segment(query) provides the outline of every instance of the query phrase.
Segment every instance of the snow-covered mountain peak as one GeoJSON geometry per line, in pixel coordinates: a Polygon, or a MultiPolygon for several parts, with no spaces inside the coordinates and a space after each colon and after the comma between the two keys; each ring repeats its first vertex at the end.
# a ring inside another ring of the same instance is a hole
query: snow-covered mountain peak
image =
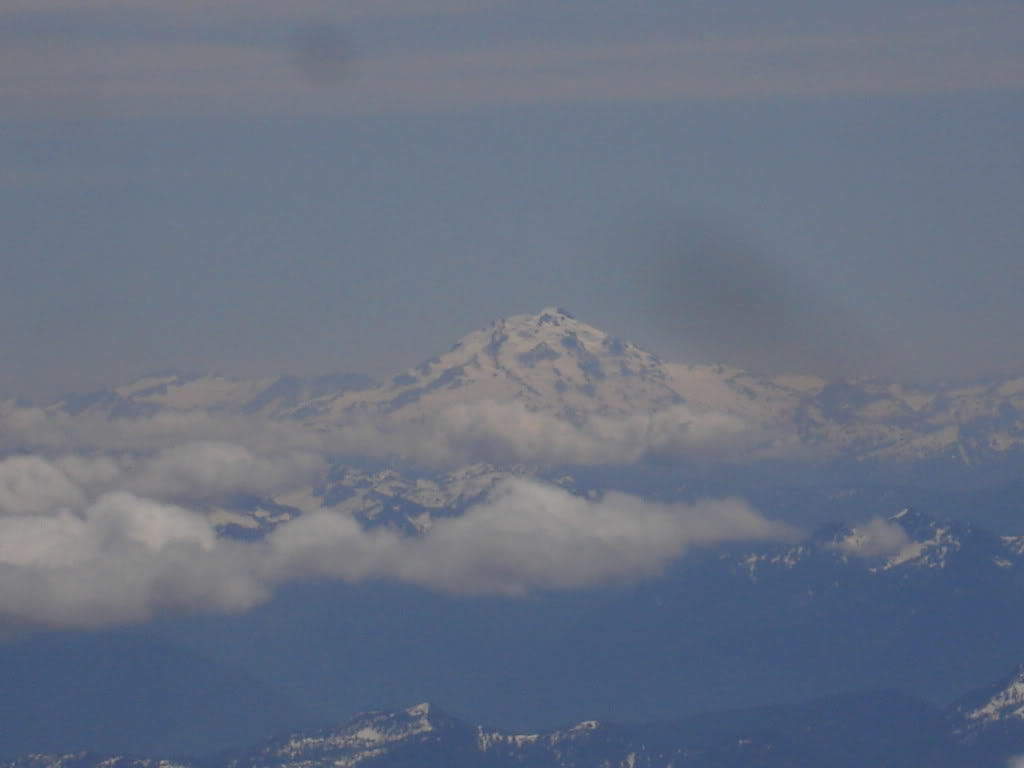
{"type": "Polygon", "coordinates": [[[408,708],[405,711],[409,717],[422,718],[428,718],[431,711],[431,706],[430,702],[422,702],[418,704],[408,708]]]}
{"type": "Polygon", "coordinates": [[[359,715],[343,726],[316,731],[293,734],[270,741],[255,755],[255,759],[235,767],[244,768],[259,765],[298,765],[329,764],[339,767],[355,765],[383,754],[394,747],[433,737],[437,732],[460,728],[467,731],[469,727],[425,701],[401,711],[371,711],[359,715]]]}
{"type": "Polygon", "coordinates": [[[1024,565],[1024,536],[998,536],[970,522],[939,519],[912,508],[906,508],[889,517],[877,517],[855,523],[831,523],[818,528],[804,541],[789,547],[768,546],[758,550],[723,556],[734,564],[735,570],[755,582],[763,577],[787,572],[802,574],[829,571],[835,574],[860,574],[883,580],[892,578],[918,580],[932,578],[928,574],[948,569],[956,574],[983,573],[996,580],[1014,579],[1024,565]]]}
{"type": "Polygon", "coordinates": [[[430,359],[391,380],[388,385],[372,392],[351,393],[320,403],[320,410],[339,416],[354,407],[373,407],[387,413],[414,414],[457,403],[480,401],[517,401],[531,409],[566,416],[589,412],[611,412],[622,413],[661,408],[681,401],[659,358],[632,343],[613,337],[558,308],[547,308],[536,314],[511,316],[462,337],[446,353],[430,359]]]}
{"type": "Polygon", "coordinates": [[[913,507],[905,507],[887,518],[888,523],[899,526],[913,539],[924,538],[929,538],[934,532],[939,523],[935,518],[913,507]]]}
{"type": "MultiPolygon", "coordinates": [[[[605,379],[623,376],[659,375],[661,362],[657,357],[634,344],[617,338],[583,322],[561,309],[547,308],[534,315],[519,315],[497,321],[488,328],[468,334],[453,345],[452,352],[462,352],[463,361],[470,364],[475,358],[490,361],[497,370],[529,380],[531,370],[544,376],[557,369],[567,386],[594,386],[605,379]]],[[[425,363],[427,369],[434,367],[435,360],[425,363]]]]}
{"type": "Polygon", "coordinates": [[[885,567],[892,568],[902,565],[942,569],[954,564],[969,567],[983,561],[1000,568],[1011,568],[1020,563],[1020,554],[1014,537],[998,537],[970,522],[943,520],[938,519],[912,508],[906,508],[887,520],[890,525],[899,526],[906,534],[907,542],[897,553],[888,558],[885,567]]]}
{"type": "Polygon", "coordinates": [[[946,568],[952,558],[964,549],[967,541],[972,552],[991,557],[990,542],[969,524],[950,521],[944,522],[911,507],[907,507],[884,519],[876,518],[854,526],[844,526],[835,536],[835,549],[843,554],[859,559],[875,571],[884,571],[902,567],[946,568]]]}
{"type": "Polygon", "coordinates": [[[573,325],[582,325],[573,314],[562,308],[550,306],[542,309],[536,314],[526,314],[513,316],[503,319],[494,321],[493,326],[503,325],[510,328],[517,325],[529,327],[534,326],[538,327],[547,326],[559,327],[564,324],[573,325]]]}

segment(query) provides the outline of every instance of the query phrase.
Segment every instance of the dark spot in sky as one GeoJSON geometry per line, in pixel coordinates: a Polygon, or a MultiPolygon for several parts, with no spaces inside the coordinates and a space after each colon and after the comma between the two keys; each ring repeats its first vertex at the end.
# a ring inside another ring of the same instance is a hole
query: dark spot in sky
{"type": "Polygon", "coordinates": [[[316,85],[330,85],[340,81],[349,74],[352,66],[352,57],[346,37],[338,26],[327,22],[321,22],[304,27],[295,35],[292,50],[292,58],[297,71],[307,80],[316,85]]]}
{"type": "Polygon", "coordinates": [[[881,347],[852,309],[836,299],[842,295],[841,286],[818,285],[812,277],[730,228],[701,221],[685,220],[653,228],[648,257],[638,272],[644,276],[647,306],[659,323],[673,330],[696,357],[689,362],[724,363],[769,373],[802,372],[830,375],[855,375],[862,372],[864,364],[881,358],[881,347]]]}

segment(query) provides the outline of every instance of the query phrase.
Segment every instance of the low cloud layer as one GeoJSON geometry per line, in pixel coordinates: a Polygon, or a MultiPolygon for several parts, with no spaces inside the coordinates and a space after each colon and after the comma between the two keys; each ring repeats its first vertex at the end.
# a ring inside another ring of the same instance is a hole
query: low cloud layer
{"type": "Polygon", "coordinates": [[[619,465],[686,460],[740,462],[769,458],[791,458],[801,454],[797,437],[749,423],[734,415],[715,411],[698,411],[681,404],[653,411],[638,411],[627,415],[581,414],[573,421],[554,417],[547,413],[534,411],[517,401],[481,401],[453,404],[417,420],[394,421],[376,417],[355,418],[339,426],[330,439],[335,451],[394,458],[429,465],[455,465],[482,461],[495,464],[564,465],[619,465]]]}
{"type": "Polygon", "coordinates": [[[413,538],[388,529],[367,530],[345,512],[312,506],[258,541],[220,538],[209,514],[242,498],[273,498],[301,488],[310,491],[325,479],[335,455],[358,455],[440,466],[485,461],[506,465],[621,464],[657,460],[742,458],[779,447],[770,437],[729,414],[696,412],[683,405],[629,417],[582,415],[573,422],[530,410],[521,404],[484,401],[451,406],[410,421],[369,414],[313,427],[296,422],[193,411],[115,419],[43,409],[0,405],[0,544],[0,627],[96,627],[144,621],[155,615],[198,612],[239,612],[267,600],[278,586],[292,582],[389,580],[453,594],[521,595],[538,590],[570,590],[649,579],[692,546],[734,540],[773,539],[793,534],[788,527],[767,520],[740,499],[706,500],[692,504],[660,504],[616,492],[592,500],[524,477],[506,478],[461,517],[437,519],[425,533],[413,538]]]}
{"type": "Polygon", "coordinates": [[[276,466],[270,474],[286,471],[298,474],[313,467],[316,454],[355,455],[397,459],[432,466],[452,466],[481,461],[495,464],[564,465],[626,464],[680,460],[739,462],[767,458],[792,458],[801,454],[797,436],[775,431],[724,412],[695,410],[683,404],[627,415],[579,414],[574,422],[530,409],[520,402],[483,400],[454,404],[416,419],[398,419],[379,414],[358,414],[314,429],[296,422],[199,411],[165,412],[136,418],[108,419],[96,416],[72,416],[62,412],[11,406],[0,408],[0,450],[45,453],[164,453],[164,470],[173,462],[194,461],[195,450],[179,453],[181,444],[221,444],[217,465],[244,464],[244,457],[232,458],[229,444],[240,445],[253,455],[273,458],[276,466]]]}
{"type": "Polygon", "coordinates": [[[165,410],[134,417],[110,418],[105,415],[88,413],[73,415],[62,410],[18,406],[9,401],[0,403],[0,452],[59,454],[150,453],[173,448],[187,442],[218,442],[239,444],[256,453],[263,455],[292,451],[322,451],[325,446],[324,436],[297,423],[223,412],[165,410]]]}
{"type": "Polygon", "coordinates": [[[464,516],[440,520],[420,539],[404,539],[378,534],[368,536],[369,548],[379,557],[371,564],[364,558],[354,557],[354,570],[334,554],[353,542],[346,520],[327,512],[307,516],[281,528],[271,538],[272,545],[287,553],[303,550],[302,563],[315,572],[353,580],[365,575],[394,579],[450,593],[520,595],[537,589],[575,589],[639,580],[656,575],[668,563],[685,552],[689,546],[727,541],[785,538],[794,532],[788,526],[766,520],[745,502],[735,499],[698,501],[694,504],[657,504],[627,494],[610,493],[595,501],[582,498],[557,487],[523,478],[512,478],[498,484],[485,501],[469,509],[464,516]],[[296,547],[297,538],[308,543],[296,547]]]}
{"type": "Polygon", "coordinates": [[[326,461],[318,454],[309,450],[280,448],[262,453],[232,441],[188,441],[148,454],[128,452],[96,456],[63,455],[50,459],[40,455],[16,455],[0,461],[0,515],[23,515],[38,514],[60,508],[80,508],[85,500],[106,491],[124,490],[155,498],[176,501],[217,501],[239,495],[264,496],[310,484],[326,469],[326,461]]]}
{"type": "MultiPolygon", "coordinates": [[[[168,477],[185,482],[193,468],[191,459],[229,456],[227,475],[244,485],[263,470],[258,456],[243,462],[244,448],[194,444],[159,455],[134,472],[108,459],[12,457],[0,462],[0,623],[10,627],[95,627],[144,621],[157,614],[243,611],[269,598],[276,587],[289,582],[389,580],[455,594],[521,595],[535,590],[584,588],[651,578],[691,546],[731,540],[780,538],[793,534],[787,526],[766,520],[746,503],[733,499],[673,505],[653,503],[615,492],[595,500],[581,498],[557,487],[522,478],[507,479],[462,517],[440,520],[421,537],[409,538],[387,529],[366,530],[350,517],[328,509],[314,510],[284,524],[262,540],[243,542],[219,538],[208,519],[191,507],[150,498],[127,487],[165,489],[168,477]]],[[[191,493],[223,491],[217,483],[203,485],[202,472],[191,493]]]]}
{"type": "Polygon", "coordinates": [[[575,423],[530,410],[518,402],[479,401],[449,406],[420,424],[404,425],[400,450],[419,460],[469,460],[473,457],[499,463],[513,461],[547,464],[630,464],[643,461],[676,458],[719,459],[738,458],[762,437],[736,416],[717,412],[697,413],[683,404],[652,412],[639,412],[626,416],[584,415],[575,423]]]}

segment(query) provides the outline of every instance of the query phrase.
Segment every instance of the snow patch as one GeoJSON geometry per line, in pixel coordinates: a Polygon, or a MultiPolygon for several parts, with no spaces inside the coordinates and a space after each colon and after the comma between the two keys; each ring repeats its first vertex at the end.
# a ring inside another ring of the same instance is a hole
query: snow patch
{"type": "Polygon", "coordinates": [[[964,716],[966,720],[979,723],[985,723],[1008,719],[1024,719],[1024,680],[1019,674],[1007,687],[1000,691],[982,706],[968,713],[964,716]]]}

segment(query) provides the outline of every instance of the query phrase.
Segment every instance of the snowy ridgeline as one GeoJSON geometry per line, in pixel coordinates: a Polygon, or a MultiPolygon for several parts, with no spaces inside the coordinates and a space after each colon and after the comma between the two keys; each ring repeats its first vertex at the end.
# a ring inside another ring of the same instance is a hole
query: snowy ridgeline
{"type": "Polygon", "coordinates": [[[1006,680],[985,690],[971,693],[945,711],[896,693],[865,693],[831,697],[800,704],[722,712],[675,721],[626,726],[586,721],[565,729],[536,733],[514,733],[472,725],[425,703],[397,712],[367,712],[340,727],[288,734],[253,747],[199,760],[146,758],[80,753],[60,755],[29,755],[3,764],[4,768],[320,768],[411,766],[422,768],[497,768],[527,765],[538,768],[605,766],[612,768],[728,768],[733,766],[751,768],[798,768],[924,765],[951,768],[1007,768],[1024,749],[1024,666],[1006,680]]]}

